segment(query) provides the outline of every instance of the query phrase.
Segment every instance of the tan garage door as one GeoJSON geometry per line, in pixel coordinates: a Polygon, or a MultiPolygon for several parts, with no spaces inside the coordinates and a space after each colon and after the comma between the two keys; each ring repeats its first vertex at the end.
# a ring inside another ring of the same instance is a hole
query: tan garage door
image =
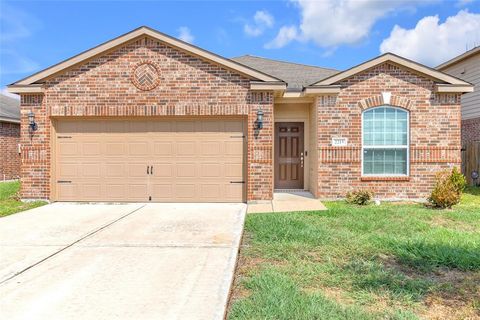
{"type": "Polygon", "coordinates": [[[244,168],[245,154],[244,121],[236,119],[172,120],[56,120],[55,125],[56,136],[55,151],[55,193],[58,201],[134,201],[145,202],[149,201],[164,202],[239,202],[245,200],[244,168]]]}

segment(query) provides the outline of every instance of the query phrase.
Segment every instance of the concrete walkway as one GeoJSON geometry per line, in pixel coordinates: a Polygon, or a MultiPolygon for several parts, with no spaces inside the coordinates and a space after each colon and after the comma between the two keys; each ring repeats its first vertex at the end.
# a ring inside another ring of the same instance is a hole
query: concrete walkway
{"type": "Polygon", "coordinates": [[[243,229],[246,204],[76,204],[56,203],[0,219],[0,319],[223,319],[243,229]]]}
{"type": "Polygon", "coordinates": [[[274,193],[274,199],[271,201],[258,201],[250,203],[248,205],[247,213],[265,213],[278,212],[309,211],[313,211],[326,210],[326,208],[319,200],[314,198],[311,193],[307,192],[302,192],[286,193],[281,192],[277,193],[274,193]]]}

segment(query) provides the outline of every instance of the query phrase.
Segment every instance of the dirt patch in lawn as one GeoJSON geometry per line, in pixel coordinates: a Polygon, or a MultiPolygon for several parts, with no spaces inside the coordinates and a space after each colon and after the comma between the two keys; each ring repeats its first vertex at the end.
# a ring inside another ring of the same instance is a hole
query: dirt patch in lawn
{"type": "Polygon", "coordinates": [[[444,216],[440,215],[434,215],[431,220],[431,224],[436,227],[441,227],[455,230],[460,231],[472,232],[476,231],[476,227],[473,225],[454,220],[444,216]]]}
{"type": "Polygon", "coordinates": [[[439,284],[438,288],[430,293],[424,300],[424,304],[429,308],[421,314],[426,318],[438,320],[443,319],[480,319],[480,291],[477,289],[480,282],[480,272],[469,272],[453,270],[439,270],[431,278],[439,284]]]}

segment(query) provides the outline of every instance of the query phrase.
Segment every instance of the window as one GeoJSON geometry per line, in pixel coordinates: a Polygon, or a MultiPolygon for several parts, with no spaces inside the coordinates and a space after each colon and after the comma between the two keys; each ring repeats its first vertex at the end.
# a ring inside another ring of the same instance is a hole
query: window
{"type": "Polygon", "coordinates": [[[409,149],[409,143],[408,112],[396,107],[391,107],[384,106],[365,110],[362,115],[362,163],[362,175],[367,176],[404,176],[408,175],[409,149]]]}

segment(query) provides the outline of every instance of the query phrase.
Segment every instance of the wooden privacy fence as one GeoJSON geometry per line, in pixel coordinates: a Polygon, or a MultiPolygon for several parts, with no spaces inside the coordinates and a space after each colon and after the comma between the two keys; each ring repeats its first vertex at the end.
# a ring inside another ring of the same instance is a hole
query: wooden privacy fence
{"type": "MultiPolygon", "coordinates": [[[[466,143],[462,150],[462,173],[466,176],[468,185],[472,185],[473,181],[471,174],[473,170],[475,170],[480,173],[480,141],[466,143]]],[[[477,183],[480,183],[479,179],[477,179],[477,183]]]]}

